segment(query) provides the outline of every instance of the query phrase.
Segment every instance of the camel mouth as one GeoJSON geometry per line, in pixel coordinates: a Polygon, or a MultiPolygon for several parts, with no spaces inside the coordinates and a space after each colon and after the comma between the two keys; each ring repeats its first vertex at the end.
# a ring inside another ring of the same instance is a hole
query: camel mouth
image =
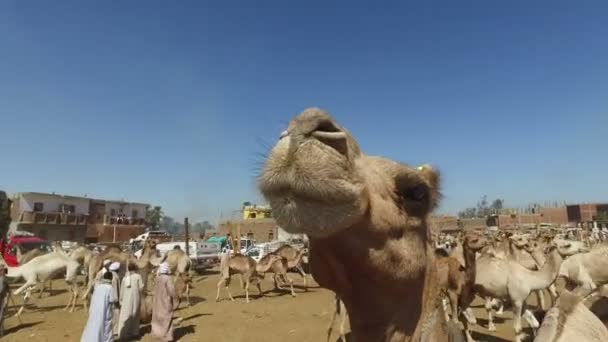
{"type": "Polygon", "coordinates": [[[273,209],[273,215],[282,228],[288,229],[292,232],[302,231],[323,230],[328,224],[332,212],[341,221],[337,208],[348,211],[359,200],[363,187],[361,177],[357,172],[354,160],[360,153],[356,144],[347,132],[336,124],[326,113],[313,109],[304,112],[291,121],[287,130],[281,133],[278,141],[269,154],[258,180],[258,187],[273,209]]]}

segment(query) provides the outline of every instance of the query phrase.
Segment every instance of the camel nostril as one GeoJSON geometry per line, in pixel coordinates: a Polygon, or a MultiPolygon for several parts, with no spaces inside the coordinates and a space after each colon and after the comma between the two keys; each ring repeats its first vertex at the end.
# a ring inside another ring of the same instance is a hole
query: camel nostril
{"type": "Polygon", "coordinates": [[[318,121],[318,122],[316,127],[313,132],[339,132],[341,131],[330,119],[322,118],[318,121]]]}

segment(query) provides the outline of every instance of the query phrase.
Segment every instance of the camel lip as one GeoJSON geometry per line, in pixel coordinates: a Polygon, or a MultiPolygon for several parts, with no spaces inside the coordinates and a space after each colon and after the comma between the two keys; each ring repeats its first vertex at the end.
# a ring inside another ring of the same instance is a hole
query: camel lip
{"type": "Polygon", "coordinates": [[[323,139],[345,139],[347,138],[347,134],[345,132],[339,131],[334,132],[328,131],[313,131],[311,135],[316,138],[323,139]]]}

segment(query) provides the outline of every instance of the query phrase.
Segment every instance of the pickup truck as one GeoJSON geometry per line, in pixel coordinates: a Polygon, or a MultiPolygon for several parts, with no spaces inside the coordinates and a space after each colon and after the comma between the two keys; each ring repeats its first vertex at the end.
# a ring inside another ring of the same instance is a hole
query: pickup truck
{"type": "MultiPolygon", "coordinates": [[[[220,243],[210,242],[205,242],[189,241],[189,255],[193,265],[193,269],[197,272],[219,265],[220,259],[219,255],[221,250],[220,243]]],[[[156,245],[157,252],[162,256],[177,247],[184,251],[186,250],[186,243],[183,241],[176,241],[174,242],[170,242],[160,243],[156,245]]],[[[141,249],[135,252],[135,256],[140,257],[141,255],[141,249]]]]}

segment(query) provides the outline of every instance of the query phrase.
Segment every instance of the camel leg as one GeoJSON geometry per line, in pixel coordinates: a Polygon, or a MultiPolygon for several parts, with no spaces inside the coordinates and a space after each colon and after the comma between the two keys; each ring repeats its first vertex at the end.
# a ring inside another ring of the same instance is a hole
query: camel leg
{"type": "Polygon", "coordinates": [[[331,337],[331,335],[336,318],[339,315],[340,311],[340,301],[336,296],[335,303],[335,308],[334,313],[330,321],[330,322],[327,333],[327,342],[329,342],[331,337]]]}
{"type": "Polygon", "coordinates": [[[273,278],[274,280],[275,285],[275,289],[284,290],[286,289],[282,286],[282,283],[287,283],[281,279],[282,275],[283,274],[274,274],[273,278]]]}
{"type": "Polygon", "coordinates": [[[452,322],[457,323],[459,319],[458,308],[458,298],[456,293],[452,291],[448,290],[448,295],[452,313],[452,322]]]}
{"type": "Polygon", "coordinates": [[[15,315],[16,316],[20,316],[22,313],[27,304],[28,301],[31,294],[32,286],[25,291],[25,294],[23,300],[23,304],[15,315]]]}
{"type": "Polygon", "coordinates": [[[347,314],[346,309],[343,304],[344,303],[340,302],[339,305],[341,305],[341,312],[342,316],[340,326],[339,332],[340,334],[340,338],[341,342],[346,342],[345,331],[345,325],[347,317],[347,314]]]}
{"type": "Polygon", "coordinates": [[[515,342],[521,342],[524,335],[521,325],[522,312],[523,306],[523,302],[518,300],[519,301],[513,301],[513,326],[515,333],[515,342]]]}
{"type": "Polygon", "coordinates": [[[247,279],[245,282],[245,291],[246,299],[246,303],[249,303],[250,302],[249,297],[249,293],[248,291],[250,283],[250,279],[247,279]]]}
{"type": "Polygon", "coordinates": [[[450,320],[448,312],[449,305],[447,297],[444,295],[442,299],[442,303],[444,312],[444,317],[446,322],[448,322],[450,320]]]}
{"type": "Polygon", "coordinates": [[[536,318],[529,309],[524,309],[522,314],[523,318],[527,321],[530,327],[533,328],[534,331],[539,328],[540,324],[536,318]]]}
{"type": "Polygon", "coordinates": [[[488,330],[491,331],[496,331],[496,328],[493,322],[492,311],[493,310],[492,303],[492,298],[488,297],[486,297],[485,306],[488,316],[488,330]]]}
{"type": "Polygon", "coordinates": [[[261,298],[262,296],[263,298],[264,294],[261,288],[261,284],[258,280],[256,283],[256,287],[258,288],[260,295],[261,298]]]}
{"type": "Polygon", "coordinates": [[[545,306],[545,303],[543,290],[539,290],[535,291],[537,298],[537,307],[541,309],[542,310],[544,310],[545,306]]]}
{"type": "Polygon", "coordinates": [[[548,289],[550,294],[551,300],[551,306],[553,306],[554,305],[556,300],[558,296],[555,284],[552,284],[548,289]]]}
{"type": "Polygon", "coordinates": [[[296,268],[302,277],[303,279],[303,285],[305,289],[305,291],[308,291],[307,282],[307,275],[304,271],[301,265],[297,265],[296,268]]]}
{"type": "Polygon", "coordinates": [[[296,297],[296,295],[294,291],[293,282],[293,280],[286,274],[284,274],[284,276],[289,284],[290,285],[291,293],[292,297],[296,297]]]}
{"type": "Polygon", "coordinates": [[[191,289],[190,284],[187,284],[186,287],[186,294],[187,306],[189,307],[191,306],[190,295],[190,291],[191,289]]]}

